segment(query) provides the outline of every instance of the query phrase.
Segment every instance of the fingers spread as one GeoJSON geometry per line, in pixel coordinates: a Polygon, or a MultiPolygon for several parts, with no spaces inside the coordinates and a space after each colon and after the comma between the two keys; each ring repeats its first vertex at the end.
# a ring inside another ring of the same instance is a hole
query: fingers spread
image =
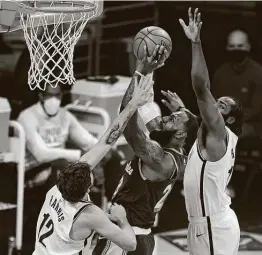
{"type": "Polygon", "coordinates": [[[143,60],[146,60],[147,56],[147,46],[145,44],[143,48],[144,53],[143,60]]]}
{"type": "Polygon", "coordinates": [[[189,7],[188,12],[189,23],[192,22],[193,22],[193,18],[191,10],[191,7],[189,7]]]}
{"type": "Polygon", "coordinates": [[[201,19],[201,13],[198,13],[197,16],[197,24],[200,25],[201,19]]]}
{"type": "Polygon", "coordinates": [[[151,56],[153,60],[157,58],[157,55],[160,47],[161,46],[157,45],[154,50],[152,56],[151,56]]]}
{"type": "Polygon", "coordinates": [[[161,101],[164,105],[170,109],[171,106],[166,100],[162,99],[161,101]]]}
{"type": "Polygon", "coordinates": [[[161,90],[161,93],[165,96],[167,97],[168,93],[165,91],[161,90]]]}
{"type": "Polygon", "coordinates": [[[179,22],[183,28],[185,30],[187,26],[186,25],[183,19],[179,19],[179,22]]]}
{"type": "Polygon", "coordinates": [[[195,24],[197,20],[198,8],[196,8],[194,12],[194,20],[193,20],[195,24]]]}
{"type": "Polygon", "coordinates": [[[172,96],[167,92],[163,91],[161,91],[164,96],[167,97],[167,98],[170,102],[172,100],[172,96]]]}

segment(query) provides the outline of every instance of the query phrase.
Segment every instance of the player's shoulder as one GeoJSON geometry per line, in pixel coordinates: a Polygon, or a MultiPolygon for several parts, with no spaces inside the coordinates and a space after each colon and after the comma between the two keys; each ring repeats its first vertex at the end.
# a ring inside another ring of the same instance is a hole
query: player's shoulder
{"type": "Polygon", "coordinates": [[[182,157],[182,158],[186,157],[186,151],[182,148],[181,148],[178,150],[174,148],[166,147],[164,149],[165,152],[171,154],[176,157],[182,157]]]}
{"type": "Polygon", "coordinates": [[[105,216],[105,212],[97,206],[91,202],[89,203],[87,203],[80,208],[76,213],[74,217],[74,222],[77,218],[79,222],[80,221],[84,221],[87,226],[91,227],[95,224],[101,220],[101,218],[105,216]]]}
{"type": "Polygon", "coordinates": [[[178,168],[184,167],[185,164],[187,160],[187,155],[184,149],[182,148],[181,147],[178,151],[177,149],[168,147],[169,148],[164,148],[165,153],[169,155],[172,159],[177,169],[178,168]]]}
{"type": "Polygon", "coordinates": [[[232,132],[230,128],[226,127],[225,126],[226,129],[228,140],[229,143],[231,140],[236,143],[238,141],[238,137],[233,131],[232,132]]]}

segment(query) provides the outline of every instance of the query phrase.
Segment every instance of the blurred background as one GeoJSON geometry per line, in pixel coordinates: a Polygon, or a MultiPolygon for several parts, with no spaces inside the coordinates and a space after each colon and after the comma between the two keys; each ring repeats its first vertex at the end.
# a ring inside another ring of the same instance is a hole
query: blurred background
{"type": "MultiPolygon", "coordinates": [[[[107,111],[110,121],[115,118],[119,105],[135,69],[135,60],[132,50],[132,41],[137,32],[144,27],[152,25],[161,27],[167,31],[172,38],[173,48],[171,55],[164,67],[156,71],[155,78],[155,99],[161,109],[163,115],[168,114],[168,110],[161,104],[161,97],[160,90],[168,90],[175,91],[183,100],[186,106],[193,112],[198,114],[196,102],[191,83],[191,45],[185,37],[178,21],[179,17],[187,21],[187,10],[189,6],[199,8],[202,14],[203,24],[201,35],[203,48],[212,83],[216,73],[224,63],[228,62],[226,47],[228,43],[228,34],[238,28],[247,34],[251,50],[248,54],[248,58],[252,60],[251,68],[243,79],[236,80],[236,84],[231,83],[233,77],[228,77],[226,72],[222,75],[225,81],[230,81],[226,86],[238,86],[238,90],[233,89],[232,95],[240,98],[248,110],[251,117],[247,119],[247,130],[239,142],[236,165],[229,190],[232,200],[232,206],[239,218],[242,230],[246,230],[262,234],[262,203],[260,195],[262,191],[262,151],[262,117],[261,113],[262,97],[262,30],[262,2],[226,2],[206,1],[202,2],[128,1],[104,1],[104,13],[101,18],[88,24],[75,48],[74,65],[74,71],[77,82],[73,87],[65,86],[64,90],[63,105],[71,104],[77,100],[83,105],[90,101],[91,105],[107,111]]],[[[11,109],[11,119],[16,120],[21,111],[38,101],[37,91],[31,91],[27,84],[27,74],[30,64],[30,57],[24,40],[23,31],[0,34],[0,96],[8,99],[11,109]]],[[[157,233],[184,228],[188,225],[182,192],[182,183],[177,183],[174,188],[159,216],[158,226],[153,230],[157,233]]],[[[121,155],[113,157],[109,163],[105,175],[110,181],[103,185],[102,192],[96,194],[98,202],[106,193],[108,200],[123,168],[124,162],[133,155],[123,139],[117,149],[121,155]]],[[[8,204],[13,204],[16,200],[16,180],[17,169],[15,163],[1,162],[0,167],[0,200],[8,204]]],[[[7,254],[8,240],[9,236],[15,235],[16,208],[2,206],[0,219],[1,230],[1,254],[7,254]]],[[[71,111],[77,118],[90,132],[99,137],[94,131],[100,122],[93,112],[86,113],[72,106],[71,111]]],[[[35,226],[24,224],[24,254],[30,254],[34,243],[34,232],[35,226]]],[[[218,89],[214,93],[218,94],[225,92],[218,89]]],[[[12,136],[11,128],[8,136],[12,136]]]]}

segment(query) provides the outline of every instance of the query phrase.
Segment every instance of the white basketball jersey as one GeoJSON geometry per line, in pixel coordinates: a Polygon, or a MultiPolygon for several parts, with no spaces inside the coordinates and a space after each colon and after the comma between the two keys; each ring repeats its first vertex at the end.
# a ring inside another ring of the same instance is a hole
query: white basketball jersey
{"type": "Polygon", "coordinates": [[[231,204],[231,198],[226,193],[226,188],[231,178],[235,160],[235,151],[238,138],[229,128],[226,128],[228,136],[227,137],[227,149],[225,155],[219,160],[215,162],[211,162],[206,160],[202,157],[199,149],[197,139],[195,142],[189,154],[184,177],[184,190],[186,207],[188,216],[195,217],[201,217],[215,215],[227,207],[231,204]]]}
{"type": "Polygon", "coordinates": [[[89,245],[90,246],[92,234],[84,240],[78,241],[72,240],[69,235],[73,223],[84,209],[93,202],[81,202],[73,204],[63,199],[62,195],[56,186],[53,186],[48,192],[38,218],[36,233],[36,237],[35,248],[33,255],[72,255],[81,254],[84,247],[89,245]]]}

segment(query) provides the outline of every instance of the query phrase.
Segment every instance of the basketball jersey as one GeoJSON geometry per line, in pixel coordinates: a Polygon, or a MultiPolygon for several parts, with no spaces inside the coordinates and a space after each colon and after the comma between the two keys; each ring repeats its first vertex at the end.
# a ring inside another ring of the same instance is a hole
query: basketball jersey
{"type": "Polygon", "coordinates": [[[189,217],[198,217],[211,216],[217,214],[227,208],[231,203],[231,199],[226,193],[226,188],[231,178],[235,160],[235,151],[238,138],[230,129],[226,127],[227,133],[227,147],[226,152],[220,160],[214,162],[206,161],[201,155],[197,140],[197,138],[189,154],[184,176],[184,189],[186,208],[189,217]]]}
{"type": "Polygon", "coordinates": [[[141,169],[141,161],[137,156],[125,166],[125,173],[124,173],[114,193],[112,201],[122,205],[126,209],[127,217],[129,224],[134,227],[144,228],[147,229],[153,227],[155,219],[155,215],[160,211],[167,197],[171,191],[175,182],[178,172],[184,170],[186,162],[186,156],[182,153],[170,148],[165,148],[165,153],[169,154],[174,161],[176,168],[169,179],[157,182],[153,182],[146,179],[143,175],[141,169]]]}
{"type": "Polygon", "coordinates": [[[46,195],[45,201],[40,212],[38,219],[36,231],[36,236],[35,249],[33,255],[56,255],[71,255],[82,254],[82,251],[85,246],[90,246],[92,233],[86,239],[78,241],[72,240],[70,237],[70,231],[74,222],[86,207],[92,204],[92,201],[86,202],[70,203],[61,197],[62,195],[56,185],[50,189],[46,195]]]}

